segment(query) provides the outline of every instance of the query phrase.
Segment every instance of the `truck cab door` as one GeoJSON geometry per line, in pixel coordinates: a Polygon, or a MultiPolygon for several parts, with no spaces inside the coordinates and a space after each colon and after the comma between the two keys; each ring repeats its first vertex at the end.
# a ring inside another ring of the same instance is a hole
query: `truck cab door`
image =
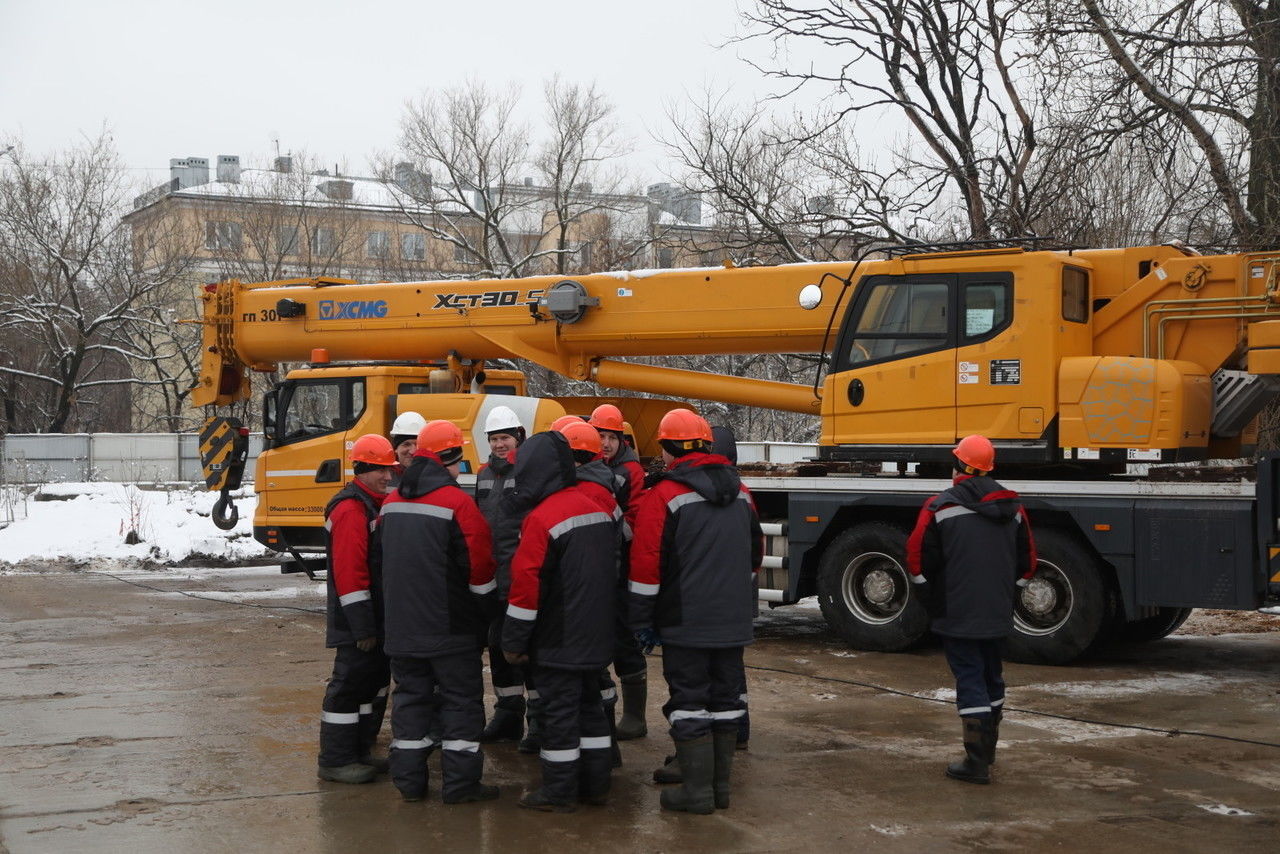
{"type": "MultiPolygon", "coordinates": [[[[288,529],[303,527],[316,529],[317,518],[329,500],[352,475],[346,458],[347,448],[354,439],[353,430],[365,409],[365,379],[360,377],[289,380],[277,389],[270,450],[260,458],[257,480],[259,518],[269,518],[273,527],[288,529]]],[[[317,545],[309,542],[294,545],[317,545]]]]}
{"type": "Polygon", "coordinates": [[[1052,385],[1042,381],[1044,377],[1053,378],[1054,370],[1038,364],[1041,342],[1028,343],[1014,326],[1014,284],[1011,272],[959,274],[957,284],[958,310],[956,319],[957,363],[957,437],[978,433],[994,438],[1015,439],[1039,439],[1052,413],[1052,385]],[[1037,382],[1028,383],[1023,366],[1032,367],[1037,382]]]}
{"type": "Polygon", "coordinates": [[[954,345],[956,275],[917,274],[902,276],[868,276],[858,285],[832,355],[832,370],[824,384],[824,445],[868,446],[910,444],[953,444],[956,436],[956,356],[954,345]]]}

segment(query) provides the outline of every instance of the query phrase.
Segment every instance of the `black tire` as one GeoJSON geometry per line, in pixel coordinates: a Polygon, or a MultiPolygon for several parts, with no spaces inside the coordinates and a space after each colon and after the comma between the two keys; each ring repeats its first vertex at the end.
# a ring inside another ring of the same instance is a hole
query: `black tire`
{"type": "Polygon", "coordinates": [[[857,649],[886,652],[902,651],[917,645],[928,635],[928,616],[913,590],[905,568],[904,550],[908,532],[898,527],[880,521],[860,524],[838,535],[825,551],[819,563],[817,585],[819,603],[825,619],[834,631],[857,649]]]}
{"type": "Polygon", "coordinates": [[[1007,658],[1023,663],[1066,664],[1076,659],[1099,640],[1107,617],[1107,591],[1101,563],[1078,540],[1066,533],[1055,529],[1034,530],[1039,561],[1035,576],[1027,587],[1017,589],[1015,597],[1014,630],[1009,638],[1007,658]]]}
{"type": "Polygon", "coordinates": [[[1192,612],[1193,608],[1160,607],[1155,615],[1134,621],[1121,624],[1117,629],[1113,639],[1117,643],[1144,643],[1161,639],[1173,633],[1188,619],[1192,612]]]}

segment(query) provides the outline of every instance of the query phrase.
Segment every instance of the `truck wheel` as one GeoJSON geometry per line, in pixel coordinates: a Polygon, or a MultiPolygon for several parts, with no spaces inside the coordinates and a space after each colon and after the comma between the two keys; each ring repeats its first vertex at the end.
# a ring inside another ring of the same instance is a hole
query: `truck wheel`
{"type": "Polygon", "coordinates": [[[1193,608],[1160,607],[1155,615],[1134,621],[1121,624],[1116,631],[1114,640],[1119,643],[1143,643],[1161,639],[1173,633],[1185,622],[1192,612],[1193,608]]]}
{"type": "Polygon", "coordinates": [[[924,608],[911,593],[911,584],[905,569],[904,547],[908,532],[887,523],[871,522],[861,524],[840,534],[825,551],[819,564],[817,586],[819,603],[825,619],[835,632],[857,649],[888,652],[905,650],[919,643],[928,633],[928,618],[924,608]]]}
{"type": "Polygon", "coordinates": [[[1009,636],[1008,656],[1010,660],[1028,663],[1066,664],[1080,656],[1099,638],[1107,611],[1106,588],[1098,561],[1074,538],[1058,530],[1045,529],[1034,532],[1038,557],[1037,571],[1027,586],[1016,590],[1014,604],[1014,632],[1009,636]]]}

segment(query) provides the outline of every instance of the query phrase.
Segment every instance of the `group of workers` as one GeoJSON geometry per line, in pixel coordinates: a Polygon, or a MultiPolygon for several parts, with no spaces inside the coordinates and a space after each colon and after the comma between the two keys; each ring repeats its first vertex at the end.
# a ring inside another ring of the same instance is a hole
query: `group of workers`
{"type": "Polygon", "coordinates": [[[446,804],[494,799],[499,790],[482,782],[483,743],[514,741],[521,752],[539,753],[542,780],[519,800],[522,807],[560,813],[607,802],[612,770],[621,763],[618,741],[646,735],[647,653],[660,643],[669,699],[663,707],[677,750],[654,779],[681,784],[662,793],[663,808],[706,815],[729,805],[731,764],[747,714],[743,649],[751,641],[755,604],[755,571],[762,561],[763,538],[753,500],[730,458],[715,452],[712,426],[690,409],[673,409],[658,424],[665,471],[646,479],[618,408],[605,403],[588,418],[566,416],[532,437],[509,406],[495,406],[485,420],[491,461],[478,473],[474,498],[456,483],[466,439],[454,423],[405,413],[393,425],[390,437],[362,435],[349,451],[355,478],[326,507],[329,603],[327,643],[335,649],[335,664],[323,703],[318,774],[324,780],[363,784],[386,770],[405,801],[427,796],[429,755],[441,752],[441,796],[446,804]],[[388,681],[393,681],[390,752],[385,761],[372,752],[386,709],[388,681]],[[482,650],[486,648],[496,701],[492,718],[485,724],[482,650]],[[615,719],[618,694],[609,666],[622,686],[623,717],[615,719]]]}
{"type": "MultiPolygon", "coordinates": [[[[506,741],[540,757],[541,781],[519,799],[521,807],[558,813],[607,802],[612,769],[622,764],[618,742],[646,735],[647,654],[660,644],[668,698],[662,707],[676,751],[652,776],[663,788],[662,808],[705,815],[730,806],[732,757],[749,735],[743,648],[751,642],[756,603],[755,575],[765,544],[754,501],[738,474],[732,435],[685,408],[669,410],[658,425],[663,471],[645,476],[618,407],[603,403],[589,417],[565,416],[532,437],[511,407],[494,406],[483,424],[491,453],[470,496],[456,482],[467,439],[454,423],[403,412],[387,437],[362,435],[349,449],[354,477],[325,507],[329,568],[326,642],[336,654],[323,703],[318,775],[336,783],[365,783],[386,772],[406,802],[428,795],[428,756],[440,749],[443,802],[462,803],[496,799],[499,789],[483,782],[483,744],[506,741]],[[392,681],[391,743],[386,760],[374,755],[392,681]],[[482,657],[486,648],[495,702],[486,725],[482,657]],[[622,715],[617,719],[618,692],[608,667],[621,685],[622,715]]],[[[955,680],[966,755],[945,773],[964,782],[989,783],[1004,700],[1000,641],[1010,630],[1015,584],[1025,584],[1036,566],[1029,525],[1016,496],[991,478],[995,451],[985,438],[971,435],[957,445],[954,486],[926,502],[907,545],[907,569],[941,636],[955,680]]]]}

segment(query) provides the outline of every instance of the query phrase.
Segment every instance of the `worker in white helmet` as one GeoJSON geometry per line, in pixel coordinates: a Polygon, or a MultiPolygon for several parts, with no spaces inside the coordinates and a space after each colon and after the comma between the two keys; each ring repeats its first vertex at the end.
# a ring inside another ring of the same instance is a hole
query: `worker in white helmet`
{"type": "MultiPolygon", "coordinates": [[[[517,545],[524,512],[510,499],[515,487],[513,471],[515,450],[526,438],[526,430],[516,413],[508,406],[499,405],[489,411],[483,425],[489,440],[491,455],[488,463],[478,471],[476,482],[476,500],[491,529],[499,599],[504,602],[510,585],[510,564],[517,545]]],[[[530,695],[531,704],[526,702],[526,674],[523,668],[507,663],[500,647],[503,616],[499,615],[490,627],[490,669],[496,701],[493,715],[481,737],[481,742],[522,741],[526,711],[530,717],[530,735],[535,738],[537,726],[532,720],[537,698],[530,695]]]]}
{"type": "Polygon", "coordinates": [[[416,450],[418,435],[427,423],[423,415],[413,411],[406,411],[398,415],[391,427],[389,438],[398,461],[394,469],[391,486],[397,487],[416,450]]]}

